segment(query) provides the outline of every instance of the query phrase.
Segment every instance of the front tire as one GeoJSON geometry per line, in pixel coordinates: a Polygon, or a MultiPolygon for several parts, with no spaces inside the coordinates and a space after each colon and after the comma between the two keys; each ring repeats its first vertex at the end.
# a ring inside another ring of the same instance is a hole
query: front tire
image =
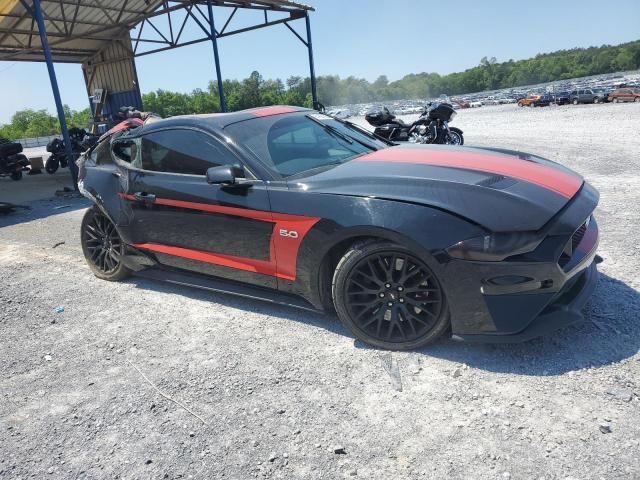
{"type": "Polygon", "coordinates": [[[575,99],[572,101],[573,105],[578,105],[578,103],[579,103],[577,99],[575,99]]]}
{"type": "Polygon", "coordinates": [[[360,340],[377,347],[393,350],[406,350],[415,349],[434,341],[449,328],[449,319],[445,295],[439,282],[432,270],[405,247],[386,241],[373,241],[354,244],[340,260],[334,273],[332,284],[332,297],[338,316],[345,326],[360,340]]]}
{"type": "Polygon", "coordinates": [[[18,181],[22,179],[23,175],[22,171],[15,171],[10,174],[10,178],[14,181],[18,181]]]}
{"type": "Polygon", "coordinates": [[[82,221],[81,230],[81,244],[84,255],[89,267],[96,277],[110,281],[119,281],[130,275],[131,270],[122,263],[122,258],[125,253],[125,245],[119,235],[115,226],[98,207],[94,206],[86,211],[82,221]]]}

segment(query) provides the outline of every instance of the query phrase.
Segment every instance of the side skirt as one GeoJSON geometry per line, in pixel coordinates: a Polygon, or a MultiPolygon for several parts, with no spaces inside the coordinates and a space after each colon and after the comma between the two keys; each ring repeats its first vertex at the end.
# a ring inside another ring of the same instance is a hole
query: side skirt
{"type": "Polygon", "coordinates": [[[156,267],[152,267],[136,272],[135,276],[152,280],[195,288],[208,291],[233,295],[296,308],[319,313],[325,313],[315,308],[305,300],[298,296],[268,289],[217,278],[200,275],[192,273],[156,267]]]}

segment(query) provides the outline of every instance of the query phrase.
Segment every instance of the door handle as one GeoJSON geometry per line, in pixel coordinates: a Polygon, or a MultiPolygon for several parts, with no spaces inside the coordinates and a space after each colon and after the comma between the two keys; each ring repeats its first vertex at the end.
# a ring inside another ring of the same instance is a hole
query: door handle
{"type": "Polygon", "coordinates": [[[135,192],[133,195],[136,200],[137,201],[147,203],[154,203],[156,199],[156,197],[154,194],[150,194],[145,192],[135,192]]]}

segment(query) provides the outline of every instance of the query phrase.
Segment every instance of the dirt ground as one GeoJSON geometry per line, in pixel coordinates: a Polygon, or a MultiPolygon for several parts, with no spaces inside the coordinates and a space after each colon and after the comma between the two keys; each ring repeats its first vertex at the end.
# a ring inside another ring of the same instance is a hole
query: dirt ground
{"type": "Polygon", "coordinates": [[[460,111],[454,124],[464,131],[467,145],[490,145],[520,149],[555,159],[582,173],[602,193],[597,215],[601,230],[601,277],[583,324],[520,345],[469,345],[445,339],[421,351],[391,354],[356,343],[335,318],[222,295],[210,294],[137,278],[110,284],[90,275],[79,246],[79,224],[87,202],[76,198],[34,202],[32,211],[0,218],[0,479],[154,479],[273,478],[306,479],[639,479],[640,467],[640,104],[521,108],[511,105],[460,111]]]}

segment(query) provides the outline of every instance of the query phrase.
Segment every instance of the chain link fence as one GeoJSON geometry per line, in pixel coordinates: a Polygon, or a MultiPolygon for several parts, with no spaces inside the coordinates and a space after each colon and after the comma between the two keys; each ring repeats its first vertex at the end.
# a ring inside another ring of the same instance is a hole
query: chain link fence
{"type": "Polygon", "coordinates": [[[23,148],[28,148],[45,146],[51,141],[56,138],[60,138],[61,134],[57,135],[40,137],[36,137],[17,139],[14,141],[22,144],[23,148]]]}

